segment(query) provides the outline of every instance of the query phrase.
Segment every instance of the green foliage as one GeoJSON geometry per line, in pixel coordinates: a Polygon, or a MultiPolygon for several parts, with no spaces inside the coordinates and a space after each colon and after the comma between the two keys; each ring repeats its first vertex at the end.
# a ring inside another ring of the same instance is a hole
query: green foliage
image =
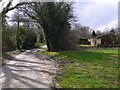
{"type": "Polygon", "coordinates": [[[28,16],[37,21],[44,30],[45,35],[46,39],[46,42],[48,47],[48,51],[57,51],[67,49],[69,48],[71,44],[70,40],[72,39],[69,38],[70,28],[70,23],[72,20],[74,16],[73,17],[72,8],[72,3],[64,2],[32,2],[34,3],[29,3],[27,6],[32,9],[31,10],[30,12],[29,9],[25,7],[27,9],[22,8],[23,10],[28,16]]]}
{"type": "Polygon", "coordinates": [[[16,49],[20,49],[18,50],[23,49],[30,49],[34,47],[37,39],[35,32],[30,30],[27,28],[20,28],[17,30],[3,30],[2,35],[2,47],[3,51],[11,51],[16,49]]]}
{"type": "Polygon", "coordinates": [[[64,88],[118,88],[119,84],[118,79],[118,50],[116,49],[85,49],[87,50],[74,51],[56,52],[40,52],[40,53],[51,56],[60,60],[63,67],[62,69],[62,73],[56,77],[59,82],[60,86],[64,88]]]}
{"type": "Polygon", "coordinates": [[[2,51],[10,51],[16,49],[15,35],[16,34],[12,32],[15,32],[11,30],[12,31],[8,30],[3,30],[2,33],[2,51]]]}
{"type": "Polygon", "coordinates": [[[29,30],[27,29],[29,28],[19,28],[17,34],[16,38],[17,44],[17,49],[30,49],[34,47],[37,39],[36,35],[33,31],[29,30]]]}

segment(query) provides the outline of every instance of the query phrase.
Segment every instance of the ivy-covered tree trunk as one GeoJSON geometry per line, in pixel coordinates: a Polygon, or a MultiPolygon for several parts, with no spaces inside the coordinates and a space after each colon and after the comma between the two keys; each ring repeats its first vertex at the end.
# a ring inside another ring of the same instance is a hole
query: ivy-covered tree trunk
{"type": "Polygon", "coordinates": [[[25,12],[23,13],[25,13],[30,17],[35,20],[36,20],[37,24],[38,22],[39,24],[44,30],[44,32],[46,39],[48,50],[49,51],[57,51],[61,50],[66,47],[68,48],[71,43],[68,42],[66,38],[61,39],[63,40],[59,39],[64,36],[62,36],[65,31],[64,38],[65,36],[67,37],[69,33],[65,33],[70,31],[70,23],[74,17],[72,13],[72,3],[64,2],[33,2],[31,3],[30,1],[30,3],[25,6],[26,7],[22,7],[19,9],[25,12]],[[60,44],[60,43],[63,43],[62,48],[60,44]],[[30,8],[29,10],[27,7],[27,6],[30,8]]]}

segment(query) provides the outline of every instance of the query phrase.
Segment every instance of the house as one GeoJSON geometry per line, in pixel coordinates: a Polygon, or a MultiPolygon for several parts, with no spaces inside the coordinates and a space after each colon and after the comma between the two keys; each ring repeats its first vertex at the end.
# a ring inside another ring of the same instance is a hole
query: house
{"type": "Polygon", "coordinates": [[[91,43],[91,45],[96,46],[116,46],[118,43],[117,38],[115,34],[110,32],[110,33],[100,35],[90,39],[89,40],[91,43]]]}

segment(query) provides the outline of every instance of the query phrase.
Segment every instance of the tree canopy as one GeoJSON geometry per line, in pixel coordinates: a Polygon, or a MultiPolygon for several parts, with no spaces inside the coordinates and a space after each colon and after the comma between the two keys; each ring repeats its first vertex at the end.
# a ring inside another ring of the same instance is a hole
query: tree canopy
{"type": "Polygon", "coordinates": [[[21,11],[22,11],[30,17],[35,20],[36,20],[37,24],[38,22],[39,24],[44,30],[45,35],[48,48],[48,51],[56,51],[61,50],[66,48],[65,44],[66,45],[70,45],[68,40],[67,39],[69,38],[61,38],[67,36],[68,33],[69,35],[70,27],[71,24],[70,23],[74,17],[72,11],[72,3],[64,2],[29,2],[28,4],[24,5],[18,9],[21,11]],[[60,42],[63,44],[65,45],[61,45],[60,42]]]}

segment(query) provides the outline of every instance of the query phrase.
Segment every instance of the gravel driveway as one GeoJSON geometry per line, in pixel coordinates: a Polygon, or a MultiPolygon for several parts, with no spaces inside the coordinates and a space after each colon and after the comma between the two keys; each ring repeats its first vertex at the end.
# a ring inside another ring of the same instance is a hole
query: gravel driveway
{"type": "Polygon", "coordinates": [[[2,86],[2,88],[51,88],[52,84],[52,80],[54,76],[56,76],[59,70],[58,68],[59,66],[55,61],[49,58],[48,57],[37,53],[38,52],[36,51],[40,49],[32,49],[34,50],[27,50],[27,51],[20,54],[16,56],[12,59],[7,62],[7,64],[3,66],[1,71],[0,72],[0,86],[2,86]]]}

